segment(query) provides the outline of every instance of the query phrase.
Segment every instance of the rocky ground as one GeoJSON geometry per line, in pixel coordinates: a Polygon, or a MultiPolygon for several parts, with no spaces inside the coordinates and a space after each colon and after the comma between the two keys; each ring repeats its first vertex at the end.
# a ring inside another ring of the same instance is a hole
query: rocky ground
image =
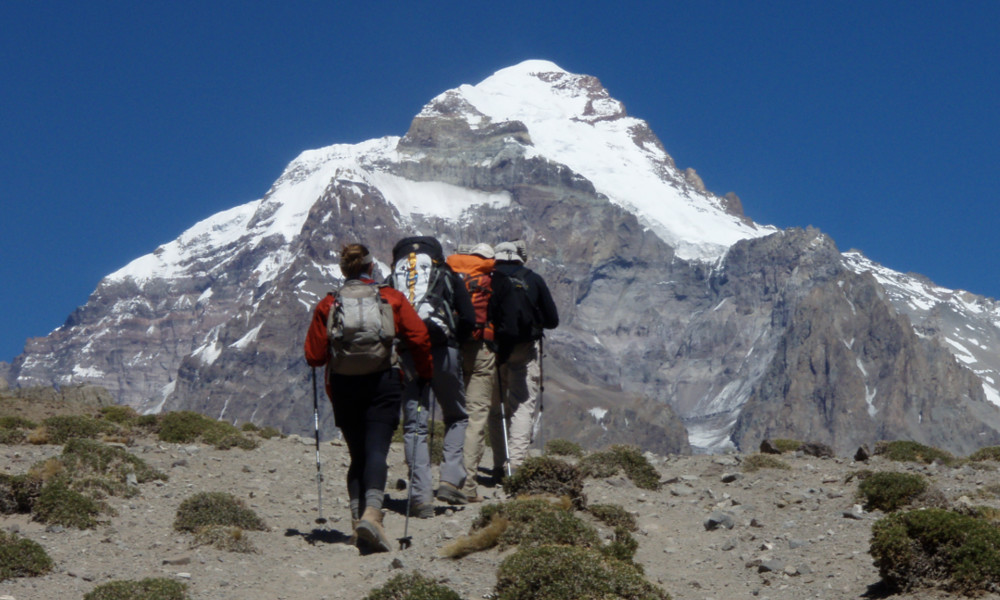
{"type": "MultiPolygon", "coordinates": [[[[78,599],[97,585],[113,580],[168,576],[187,582],[193,599],[359,599],[400,572],[415,570],[441,581],[468,599],[490,598],[502,554],[493,549],[456,560],[439,557],[440,548],[467,532],[479,506],[452,508],[440,505],[433,519],[409,521],[410,549],[362,556],[349,542],[350,522],[343,479],[347,464],[347,449],[339,441],[323,442],[323,514],[330,522],[316,526],[318,506],[314,441],[294,437],[266,440],[257,450],[219,450],[203,445],[176,445],[149,439],[139,441],[129,450],[169,476],[169,481],[142,484],[139,497],[109,500],[118,513],[94,530],[63,529],[31,521],[26,515],[0,516],[0,526],[40,543],[54,560],[56,569],[43,577],[11,579],[0,583],[0,598],[22,600],[78,599]],[[258,553],[244,554],[192,546],[192,537],[171,528],[179,502],[199,491],[227,491],[243,499],[268,523],[269,531],[248,533],[258,553]]],[[[894,595],[885,593],[868,551],[871,524],[883,515],[862,512],[856,500],[857,479],[847,482],[849,473],[860,468],[910,470],[927,474],[950,500],[973,496],[977,503],[997,502],[976,492],[1000,481],[996,468],[950,467],[892,463],[876,456],[866,466],[847,459],[824,459],[786,454],[782,458],[793,468],[743,473],[739,455],[650,457],[665,483],[659,492],[641,491],[623,476],[588,481],[585,490],[589,503],[617,503],[636,515],[639,524],[637,561],[644,566],[647,577],[677,599],[720,600],[733,598],[806,599],[887,598],[902,600],[952,597],[946,593],[930,591],[894,595]],[[732,519],[713,530],[705,526],[712,515],[732,519]]],[[[392,538],[404,536],[405,491],[394,488],[404,472],[402,447],[395,444],[390,455],[390,504],[385,527],[392,538]]],[[[38,461],[61,452],[59,445],[0,446],[0,467],[4,473],[22,473],[38,461]]],[[[505,498],[501,488],[480,487],[492,503],[505,498]]]]}

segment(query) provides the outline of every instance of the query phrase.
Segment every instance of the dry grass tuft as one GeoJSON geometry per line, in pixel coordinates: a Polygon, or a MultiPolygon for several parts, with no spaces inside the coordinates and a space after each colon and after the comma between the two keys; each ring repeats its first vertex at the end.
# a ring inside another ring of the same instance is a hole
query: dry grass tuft
{"type": "Polygon", "coordinates": [[[440,551],[442,557],[458,559],[473,553],[489,549],[497,545],[500,538],[510,525],[510,521],[499,513],[494,513],[491,518],[489,525],[457,540],[440,551]]]}

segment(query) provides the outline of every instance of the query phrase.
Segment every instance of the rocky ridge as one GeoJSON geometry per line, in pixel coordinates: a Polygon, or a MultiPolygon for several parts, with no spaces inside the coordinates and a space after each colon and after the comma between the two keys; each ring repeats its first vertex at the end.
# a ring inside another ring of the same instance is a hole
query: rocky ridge
{"type": "MultiPolygon", "coordinates": [[[[958,453],[995,442],[1000,426],[994,375],[1000,372],[1000,357],[993,349],[1000,317],[969,299],[962,310],[908,311],[917,296],[874,265],[840,252],[832,240],[815,229],[777,231],[746,218],[738,197],[713,195],[693,170],[680,171],[646,123],[632,117],[593,77],[570,74],[550,63],[530,60],[479,83],[446,92],[424,106],[405,135],[305,152],[289,165],[263,198],[204,220],[171,242],[104,279],[86,303],[48,337],[30,340],[8,371],[14,386],[89,383],[105,386],[116,400],[146,412],[186,408],[235,422],[280,422],[288,433],[308,433],[312,420],[311,373],[301,357],[302,338],[313,304],[340,280],[336,260],[343,240],[362,240],[384,261],[398,238],[416,233],[437,235],[449,252],[466,243],[523,238],[530,249],[529,265],[547,278],[564,323],[546,339],[546,416],[554,432],[592,445],[626,439],[663,454],[751,448],[766,436],[813,437],[845,453],[862,442],[901,438],[930,442],[958,453]],[[975,328],[976,345],[959,335],[967,324],[975,328]]],[[[323,424],[332,425],[324,405],[323,424]]]]}

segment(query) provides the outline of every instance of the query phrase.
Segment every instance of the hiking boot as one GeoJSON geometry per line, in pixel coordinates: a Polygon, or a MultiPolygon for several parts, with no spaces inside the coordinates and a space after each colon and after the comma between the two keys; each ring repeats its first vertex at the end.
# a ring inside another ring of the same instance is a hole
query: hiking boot
{"type": "Polygon", "coordinates": [[[435,512],[433,504],[429,503],[417,503],[410,506],[410,515],[413,517],[423,519],[431,518],[435,516],[435,512]]]}
{"type": "Polygon", "coordinates": [[[349,539],[349,545],[356,546],[358,539],[357,529],[360,519],[352,518],[351,521],[351,529],[352,533],[349,539]]]}
{"type": "Polygon", "coordinates": [[[364,543],[374,552],[387,552],[391,550],[391,544],[382,526],[383,514],[381,510],[369,507],[366,508],[356,529],[356,532],[359,544],[364,543]]]}
{"type": "Polygon", "coordinates": [[[440,484],[436,494],[436,498],[451,505],[463,505],[469,503],[466,494],[456,486],[443,480],[440,484]]]}

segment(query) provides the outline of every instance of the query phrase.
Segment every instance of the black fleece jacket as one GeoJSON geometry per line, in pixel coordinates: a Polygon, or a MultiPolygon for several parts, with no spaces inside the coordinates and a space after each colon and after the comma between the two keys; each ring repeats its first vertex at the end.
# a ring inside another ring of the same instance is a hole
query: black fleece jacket
{"type": "MultiPolygon", "coordinates": [[[[539,325],[544,329],[553,329],[559,326],[558,311],[549,289],[543,278],[532,270],[515,261],[496,261],[494,270],[505,277],[495,277],[493,281],[493,294],[490,299],[489,314],[494,315],[499,313],[497,306],[500,298],[505,297],[503,286],[510,285],[508,277],[518,275],[526,284],[528,297],[537,309],[537,313],[540,320],[539,325]]],[[[508,356],[513,343],[526,340],[508,340],[496,339],[498,359],[501,363],[508,356]]]]}

